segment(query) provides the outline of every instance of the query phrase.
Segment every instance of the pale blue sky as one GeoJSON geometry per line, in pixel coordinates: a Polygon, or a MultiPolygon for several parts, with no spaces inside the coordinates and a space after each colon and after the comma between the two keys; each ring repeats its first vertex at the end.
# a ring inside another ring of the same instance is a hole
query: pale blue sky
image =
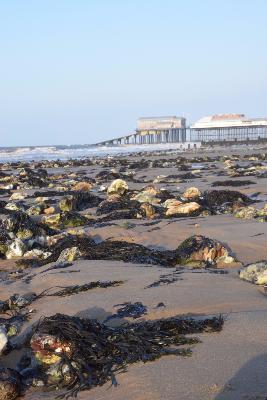
{"type": "Polygon", "coordinates": [[[0,0],[0,146],[90,143],[128,133],[135,129],[136,120],[139,116],[154,115],[184,115],[190,123],[205,115],[228,112],[243,112],[250,116],[267,116],[267,0],[86,0],[0,0]]]}

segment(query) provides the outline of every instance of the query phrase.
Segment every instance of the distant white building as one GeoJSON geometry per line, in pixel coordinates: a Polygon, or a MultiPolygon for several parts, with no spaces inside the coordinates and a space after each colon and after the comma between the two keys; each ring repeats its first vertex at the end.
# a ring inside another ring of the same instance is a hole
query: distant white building
{"type": "Polygon", "coordinates": [[[216,115],[204,117],[199,120],[190,126],[191,136],[194,140],[207,141],[227,141],[250,140],[254,140],[263,138],[267,138],[267,118],[248,118],[243,114],[219,114],[216,115]]]}
{"type": "Polygon", "coordinates": [[[182,117],[172,116],[164,116],[162,117],[147,117],[139,118],[137,122],[137,127],[136,132],[141,138],[146,136],[146,143],[153,143],[176,142],[186,142],[186,119],[182,117]]]}

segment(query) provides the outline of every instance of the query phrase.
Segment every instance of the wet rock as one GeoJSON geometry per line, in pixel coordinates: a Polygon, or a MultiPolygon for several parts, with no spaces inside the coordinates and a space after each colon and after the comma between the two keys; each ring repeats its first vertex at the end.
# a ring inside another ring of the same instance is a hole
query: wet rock
{"type": "Polygon", "coordinates": [[[128,190],[128,186],[126,182],[124,180],[120,179],[115,179],[110,185],[107,190],[107,194],[110,195],[116,194],[120,195],[120,196],[125,194],[128,190]]]}
{"type": "Polygon", "coordinates": [[[263,285],[267,284],[267,261],[258,261],[260,262],[253,263],[246,266],[240,269],[239,274],[240,279],[242,279],[255,284],[259,285],[263,285]]]}
{"type": "Polygon", "coordinates": [[[43,203],[39,203],[41,204],[31,206],[27,211],[26,211],[28,215],[32,216],[35,215],[39,215],[43,213],[45,206],[45,204],[43,203]]]}
{"type": "Polygon", "coordinates": [[[199,189],[195,187],[191,187],[189,188],[184,192],[182,196],[184,196],[182,197],[188,200],[192,200],[197,199],[201,196],[201,193],[199,189]]]}
{"type": "Polygon", "coordinates": [[[73,195],[68,195],[60,200],[59,205],[60,208],[63,212],[76,210],[76,200],[73,195]]]}
{"type": "Polygon", "coordinates": [[[155,217],[156,213],[156,211],[155,207],[148,203],[142,203],[140,207],[140,211],[142,215],[143,215],[147,218],[151,219],[155,217]]]}
{"type": "Polygon", "coordinates": [[[238,209],[238,210],[234,212],[234,216],[238,218],[245,219],[253,219],[257,217],[258,213],[258,212],[253,206],[249,206],[247,207],[242,207],[238,209]]]}
{"type": "Polygon", "coordinates": [[[8,248],[5,254],[7,259],[17,258],[18,257],[22,257],[27,250],[27,246],[24,243],[20,238],[16,238],[8,247],[8,248]]]}
{"type": "Polygon", "coordinates": [[[16,399],[19,395],[20,394],[21,384],[20,375],[14,370],[7,368],[1,368],[0,371],[0,400],[12,400],[16,399]]]}
{"type": "Polygon", "coordinates": [[[66,196],[60,201],[59,205],[61,210],[64,211],[73,211],[77,210],[78,211],[85,210],[85,209],[98,206],[101,201],[102,200],[98,197],[89,192],[84,191],[80,191],[76,193],[66,196]]]}
{"type": "Polygon", "coordinates": [[[194,202],[190,202],[188,203],[176,205],[172,205],[168,208],[166,212],[166,216],[181,215],[197,215],[201,209],[201,207],[198,203],[194,202]]]}
{"type": "Polygon", "coordinates": [[[32,236],[42,236],[46,234],[53,234],[53,232],[40,224],[37,223],[33,221],[30,216],[23,212],[15,212],[3,219],[0,224],[4,230],[14,233],[17,236],[18,232],[22,232],[25,230],[30,231],[32,232],[32,236]]]}
{"type": "Polygon", "coordinates": [[[174,198],[172,199],[168,199],[163,203],[163,207],[169,209],[171,207],[176,207],[182,204],[183,204],[183,202],[174,198]]]}
{"type": "Polygon", "coordinates": [[[200,266],[206,262],[213,264],[218,263],[231,263],[235,261],[228,251],[221,243],[209,238],[205,237],[201,235],[195,235],[190,237],[181,243],[178,247],[176,251],[177,255],[177,261],[182,265],[186,265],[191,264],[194,266],[200,266]]]}
{"type": "Polygon", "coordinates": [[[9,200],[22,200],[26,198],[27,196],[28,195],[24,192],[15,192],[10,196],[9,200]]]}
{"type": "Polygon", "coordinates": [[[32,292],[30,292],[23,295],[15,294],[14,294],[10,297],[8,301],[10,310],[11,309],[19,308],[23,308],[29,305],[34,301],[38,298],[37,297],[36,293],[32,292]]]}
{"type": "Polygon", "coordinates": [[[78,182],[78,183],[74,185],[72,189],[75,191],[86,191],[84,192],[90,191],[93,186],[92,183],[81,181],[83,182],[78,182]]]}
{"type": "Polygon", "coordinates": [[[0,355],[2,354],[5,349],[7,345],[8,341],[7,333],[5,327],[0,325],[0,355]]]}
{"type": "Polygon", "coordinates": [[[24,211],[24,209],[23,205],[21,205],[18,203],[10,202],[6,204],[4,208],[7,210],[14,211],[24,211]]]}
{"type": "Polygon", "coordinates": [[[51,215],[55,213],[56,212],[55,207],[51,207],[53,206],[45,208],[43,212],[44,212],[45,215],[51,215]]]}
{"type": "Polygon", "coordinates": [[[76,212],[63,212],[61,213],[52,215],[44,216],[42,220],[43,223],[49,225],[47,226],[55,227],[63,229],[69,227],[73,227],[82,226],[88,224],[88,219],[82,215],[76,212]]]}
{"type": "Polygon", "coordinates": [[[57,261],[60,262],[72,262],[80,258],[81,258],[82,255],[78,247],[75,246],[68,249],[63,250],[60,255],[57,261]]]}

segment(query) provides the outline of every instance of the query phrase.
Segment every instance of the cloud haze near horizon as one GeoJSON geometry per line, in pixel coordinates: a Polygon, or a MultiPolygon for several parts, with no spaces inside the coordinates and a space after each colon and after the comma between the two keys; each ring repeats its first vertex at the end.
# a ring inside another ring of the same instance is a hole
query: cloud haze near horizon
{"type": "Polygon", "coordinates": [[[266,41],[267,33],[267,2],[262,0],[202,0],[164,0],[90,0],[45,0],[14,0],[0,3],[1,18],[0,31],[1,61],[0,66],[1,81],[0,98],[0,146],[91,143],[129,133],[135,130],[137,117],[151,115],[182,115],[192,122],[205,115],[217,113],[240,112],[252,117],[266,116],[267,64],[266,41]]]}

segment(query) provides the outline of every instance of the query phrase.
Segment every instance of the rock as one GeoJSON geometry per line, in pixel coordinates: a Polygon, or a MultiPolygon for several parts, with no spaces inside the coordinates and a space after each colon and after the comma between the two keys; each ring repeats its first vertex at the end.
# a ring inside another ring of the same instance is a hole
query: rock
{"type": "Polygon", "coordinates": [[[240,269],[239,274],[240,279],[242,279],[255,284],[259,285],[263,285],[267,283],[267,261],[258,261],[260,262],[253,263],[246,266],[240,269]]]}
{"type": "Polygon", "coordinates": [[[90,189],[94,186],[90,183],[86,182],[82,181],[83,182],[78,182],[78,183],[74,185],[72,189],[75,191],[87,191],[92,190],[90,189]]]}
{"type": "Polygon", "coordinates": [[[267,204],[264,206],[265,207],[259,210],[257,210],[257,215],[260,216],[267,216],[267,204]]]}
{"type": "Polygon", "coordinates": [[[37,297],[36,293],[32,292],[30,292],[23,295],[15,294],[13,294],[9,299],[9,305],[10,309],[19,308],[23,308],[31,304],[37,297]]]}
{"type": "Polygon", "coordinates": [[[48,251],[45,252],[45,251],[38,249],[32,249],[34,250],[27,251],[24,255],[23,257],[25,258],[38,259],[45,259],[51,255],[52,253],[48,251]]]}
{"type": "Polygon", "coordinates": [[[32,206],[26,211],[28,215],[38,215],[42,214],[43,211],[45,207],[45,204],[43,203],[39,203],[38,205],[34,205],[32,206]]]}
{"type": "Polygon", "coordinates": [[[154,217],[156,213],[155,209],[151,204],[147,203],[142,203],[141,208],[140,206],[140,211],[144,213],[146,218],[150,218],[150,219],[154,218],[154,217]]]}
{"type": "Polygon", "coordinates": [[[62,341],[58,338],[54,336],[47,334],[40,334],[36,333],[32,336],[30,344],[36,359],[38,363],[42,365],[45,368],[50,367],[48,366],[58,363],[61,359],[61,355],[62,357],[64,352],[66,355],[71,354],[71,348],[69,343],[62,341]]]}
{"type": "Polygon", "coordinates": [[[72,211],[76,209],[76,201],[74,197],[75,196],[69,195],[60,200],[59,204],[60,210],[64,212],[68,211],[72,211]]]}
{"type": "Polygon", "coordinates": [[[53,227],[58,225],[60,221],[61,216],[58,212],[57,214],[49,215],[43,217],[41,222],[49,226],[53,227]]]}
{"type": "Polygon", "coordinates": [[[0,326],[0,356],[5,349],[8,342],[8,339],[6,330],[4,326],[0,326]]]}
{"type": "Polygon", "coordinates": [[[234,211],[234,216],[238,218],[245,219],[253,219],[257,217],[257,210],[252,206],[247,206],[249,207],[245,207],[239,208],[235,213],[234,211]]]}
{"type": "Polygon", "coordinates": [[[37,203],[45,203],[49,201],[50,199],[49,197],[41,196],[40,196],[36,198],[35,201],[37,203]]]}
{"type": "Polygon", "coordinates": [[[19,396],[20,392],[21,381],[20,380],[20,375],[14,370],[7,368],[4,368],[0,369],[0,400],[13,400],[15,399],[19,396]]]}
{"type": "Polygon", "coordinates": [[[235,261],[234,258],[229,255],[228,251],[221,243],[209,238],[207,238],[201,235],[195,235],[190,237],[184,241],[180,244],[176,251],[177,255],[178,263],[182,265],[184,264],[186,265],[201,266],[202,264],[207,262],[213,264],[218,262],[223,263],[231,263],[235,261]]]}
{"type": "Polygon", "coordinates": [[[26,198],[27,196],[27,194],[22,192],[15,192],[10,196],[9,200],[22,200],[26,198]]]}
{"type": "Polygon", "coordinates": [[[174,198],[175,199],[168,199],[163,203],[163,207],[169,209],[167,208],[174,207],[178,206],[184,203],[181,202],[183,201],[178,200],[174,198]]]}
{"type": "Polygon", "coordinates": [[[177,214],[183,214],[188,215],[192,214],[201,209],[201,207],[198,203],[194,202],[190,202],[188,203],[175,205],[171,205],[167,210],[166,212],[166,216],[169,216],[177,214]]]}
{"type": "Polygon", "coordinates": [[[201,193],[199,189],[195,187],[191,187],[187,189],[183,194],[183,198],[190,200],[196,199],[200,197],[201,195],[201,193]]]}
{"type": "Polygon", "coordinates": [[[149,193],[144,191],[145,192],[141,192],[132,197],[131,200],[135,200],[141,203],[146,203],[154,205],[157,205],[162,201],[158,198],[157,198],[153,195],[149,193]]]}
{"type": "Polygon", "coordinates": [[[57,261],[60,262],[72,262],[76,260],[82,256],[81,252],[80,252],[79,248],[74,246],[74,247],[69,248],[62,251],[57,261]]]}
{"type": "Polygon", "coordinates": [[[18,257],[22,257],[25,252],[26,252],[27,248],[23,241],[19,238],[16,238],[8,247],[8,249],[6,253],[6,258],[9,259],[15,258],[18,257]]]}
{"type": "Polygon", "coordinates": [[[44,212],[45,215],[50,215],[55,213],[55,208],[53,206],[45,208],[43,212],[44,212]]]}
{"type": "Polygon", "coordinates": [[[128,186],[126,182],[124,180],[120,179],[115,179],[108,188],[107,190],[107,194],[109,195],[116,194],[121,195],[125,194],[128,190],[128,186]]]}
{"type": "Polygon", "coordinates": [[[22,207],[21,207],[17,204],[13,202],[10,202],[6,204],[4,208],[7,210],[16,211],[21,211],[22,209],[22,207]]]}

